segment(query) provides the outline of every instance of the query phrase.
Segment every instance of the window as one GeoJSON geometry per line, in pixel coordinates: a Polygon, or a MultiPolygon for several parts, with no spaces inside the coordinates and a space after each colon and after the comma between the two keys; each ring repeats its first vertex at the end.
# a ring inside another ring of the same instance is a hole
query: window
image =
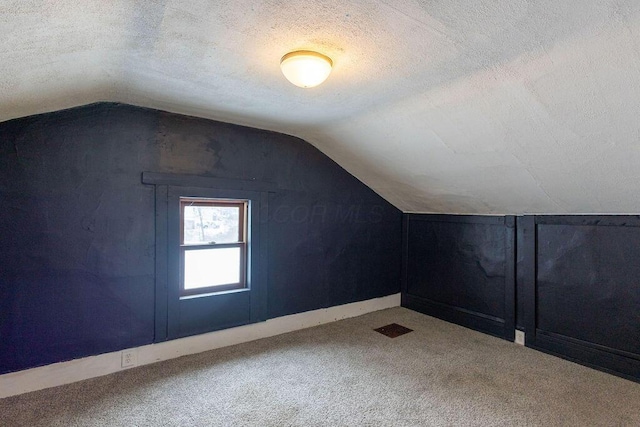
{"type": "Polygon", "coordinates": [[[180,197],[180,294],[186,296],[243,288],[247,287],[247,258],[248,200],[198,198],[180,197]]]}
{"type": "Polygon", "coordinates": [[[271,185],[263,182],[227,179],[204,176],[142,172],[142,183],[155,185],[155,319],[154,342],[158,342],[266,320],[267,298],[268,210],[271,185]]]}

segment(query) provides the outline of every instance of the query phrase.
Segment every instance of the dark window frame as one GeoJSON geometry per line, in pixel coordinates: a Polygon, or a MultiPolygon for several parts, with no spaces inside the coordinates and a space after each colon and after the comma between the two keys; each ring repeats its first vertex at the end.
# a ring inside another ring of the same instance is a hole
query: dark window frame
{"type": "Polygon", "coordinates": [[[186,336],[267,320],[268,257],[269,223],[269,199],[281,189],[275,183],[253,180],[228,179],[205,176],[149,172],[142,172],[142,183],[155,187],[155,322],[153,343],[157,343],[186,336]],[[179,228],[179,197],[225,198],[249,200],[250,206],[249,210],[247,288],[193,297],[179,297],[179,228]]]}
{"type": "Polygon", "coordinates": [[[247,275],[249,247],[248,237],[249,223],[248,224],[250,200],[239,199],[193,197],[179,197],[180,211],[180,219],[179,224],[180,232],[179,251],[180,257],[179,264],[179,277],[180,297],[190,297],[228,291],[233,290],[244,289],[248,287],[247,275]],[[185,289],[185,259],[186,251],[200,250],[205,249],[214,249],[233,248],[236,247],[240,248],[239,282],[235,283],[216,285],[191,289],[185,289]],[[238,241],[233,243],[222,243],[184,244],[184,209],[188,206],[227,207],[236,207],[239,209],[238,230],[238,241]]]}

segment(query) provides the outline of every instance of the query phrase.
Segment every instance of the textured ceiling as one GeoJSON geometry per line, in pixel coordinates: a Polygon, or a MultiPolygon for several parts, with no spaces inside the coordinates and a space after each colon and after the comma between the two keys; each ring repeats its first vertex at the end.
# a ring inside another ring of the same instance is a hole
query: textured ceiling
{"type": "Polygon", "coordinates": [[[98,101],[118,101],[280,131],[305,138],[403,211],[463,213],[640,213],[640,1],[431,0],[302,0],[142,1],[0,0],[0,121],[98,101]],[[335,69],[326,84],[307,90],[291,86],[279,72],[279,58],[290,50],[316,49],[332,57],[335,69]]]}

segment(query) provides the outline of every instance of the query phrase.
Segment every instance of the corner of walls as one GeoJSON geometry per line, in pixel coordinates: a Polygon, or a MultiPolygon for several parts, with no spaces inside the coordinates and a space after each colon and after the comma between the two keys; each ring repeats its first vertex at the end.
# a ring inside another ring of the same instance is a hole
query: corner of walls
{"type": "Polygon", "coordinates": [[[515,329],[526,334],[525,346],[640,382],[640,331],[636,315],[640,310],[640,294],[634,291],[640,276],[640,265],[636,261],[640,256],[640,218],[636,215],[559,215],[481,216],[405,214],[403,237],[403,275],[402,302],[403,306],[513,341],[515,329]]]}

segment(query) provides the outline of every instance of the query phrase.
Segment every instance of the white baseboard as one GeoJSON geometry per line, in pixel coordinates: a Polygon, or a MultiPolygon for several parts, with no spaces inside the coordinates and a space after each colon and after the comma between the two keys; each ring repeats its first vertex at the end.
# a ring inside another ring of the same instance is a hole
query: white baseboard
{"type": "Polygon", "coordinates": [[[139,366],[255,340],[307,328],[380,310],[400,306],[400,293],[390,296],[317,310],[271,319],[264,322],[149,345],[44,366],[16,372],[0,375],[0,398],[6,397],[71,383],[91,378],[107,375],[127,368],[122,368],[122,351],[131,352],[137,362],[134,366],[139,366]]]}

